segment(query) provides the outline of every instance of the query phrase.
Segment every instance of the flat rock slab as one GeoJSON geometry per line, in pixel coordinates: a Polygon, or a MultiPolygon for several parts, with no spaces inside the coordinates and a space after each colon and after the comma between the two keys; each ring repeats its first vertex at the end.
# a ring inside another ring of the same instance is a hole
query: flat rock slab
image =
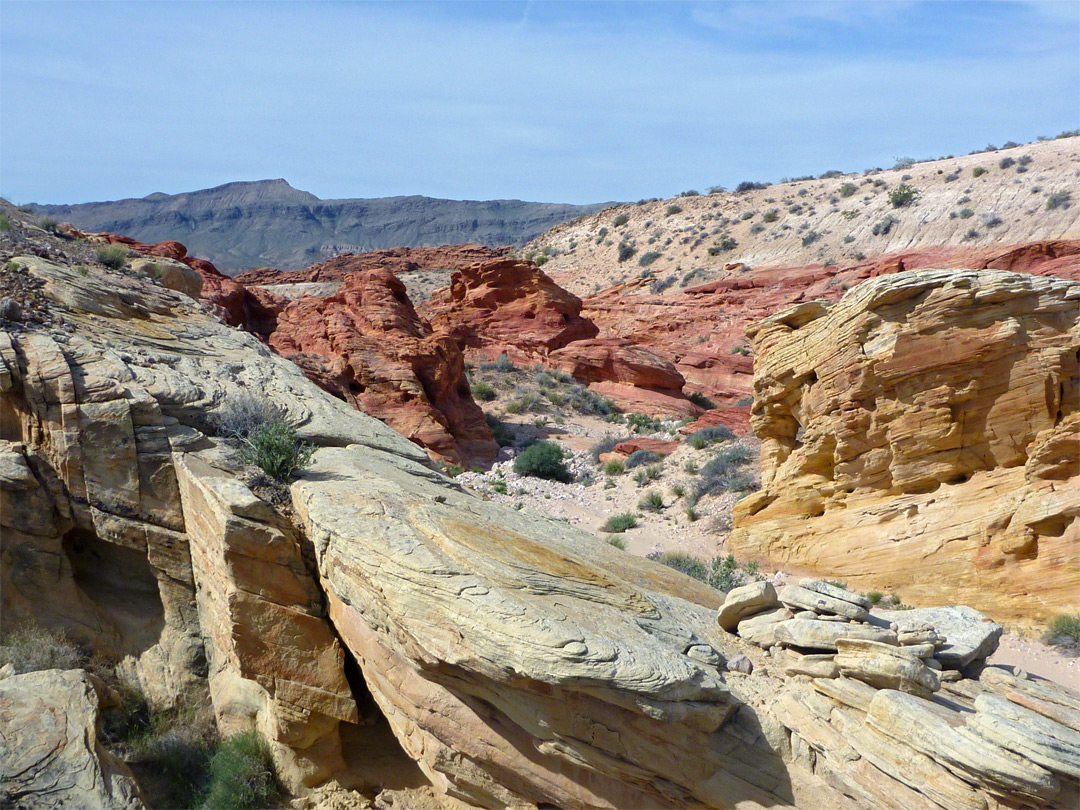
{"type": "Polygon", "coordinates": [[[943,636],[946,641],[935,653],[934,657],[939,660],[945,669],[961,669],[975,661],[985,659],[996,651],[1003,628],[975,609],[965,606],[954,605],[934,608],[921,608],[899,611],[879,611],[878,615],[885,621],[896,623],[899,633],[911,632],[924,623],[932,625],[939,636],[943,636]]]}
{"type": "Polygon", "coordinates": [[[860,594],[818,579],[804,578],[798,583],[802,588],[848,602],[868,610],[873,606],[870,599],[860,594]]]}
{"type": "Polygon", "coordinates": [[[740,637],[758,646],[766,649],[776,644],[775,630],[778,625],[793,618],[792,612],[786,608],[780,608],[758,614],[739,622],[737,630],[740,637]]]}
{"type": "Polygon", "coordinates": [[[940,681],[937,673],[928,668],[910,648],[863,640],[839,639],[837,643],[838,653],[834,659],[841,675],[861,681],[879,689],[890,689],[917,695],[927,699],[940,689],[940,681]]]}
{"type": "Polygon", "coordinates": [[[783,646],[793,646],[807,649],[830,650],[837,651],[837,640],[844,638],[882,642],[886,644],[896,644],[896,635],[892,630],[867,625],[798,619],[792,619],[776,625],[775,640],[783,646]]]}
{"type": "Polygon", "coordinates": [[[860,622],[868,617],[869,611],[865,608],[836,597],[800,586],[788,585],[780,590],[778,596],[781,602],[790,607],[843,616],[860,622]]]}

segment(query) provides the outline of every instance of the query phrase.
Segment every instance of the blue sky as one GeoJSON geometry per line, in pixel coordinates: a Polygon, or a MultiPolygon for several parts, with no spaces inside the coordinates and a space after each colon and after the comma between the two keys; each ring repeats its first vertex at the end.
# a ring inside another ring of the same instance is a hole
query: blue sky
{"type": "Polygon", "coordinates": [[[462,199],[514,198],[578,203],[671,195],[690,188],[891,165],[895,158],[965,153],[990,143],[1030,140],[1080,126],[1080,2],[866,0],[862,2],[533,2],[343,3],[321,2],[0,2],[0,194],[16,202],[78,202],[187,191],[232,181],[281,177],[324,198],[417,194],[462,199]]]}

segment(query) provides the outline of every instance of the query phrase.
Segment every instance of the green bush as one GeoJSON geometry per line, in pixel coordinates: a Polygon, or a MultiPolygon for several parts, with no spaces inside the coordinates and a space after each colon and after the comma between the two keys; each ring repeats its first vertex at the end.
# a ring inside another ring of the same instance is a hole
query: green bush
{"type": "Polygon", "coordinates": [[[654,251],[649,251],[642,255],[639,260],[639,265],[643,267],[647,267],[661,257],[661,253],[654,251]]]}
{"type": "Polygon", "coordinates": [[[841,185],[839,189],[838,193],[841,198],[848,198],[852,196],[856,193],[857,187],[852,183],[848,182],[841,185]]]}
{"type": "Polygon", "coordinates": [[[667,206],[665,210],[666,216],[672,216],[679,213],[683,211],[682,207],[678,205],[673,204],[667,206]]]}
{"type": "Polygon", "coordinates": [[[527,412],[542,410],[542,400],[540,396],[533,392],[526,392],[513,400],[506,405],[506,412],[513,414],[521,414],[527,412]]]}
{"type": "Polygon", "coordinates": [[[610,416],[619,413],[619,409],[612,400],[604,397],[580,385],[574,385],[567,394],[567,402],[572,408],[580,413],[588,415],[610,416]]]}
{"type": "Polygon", "coordinates": [[[607,533],[621,533],[638,526],[636,516],[632,513],[622,513],[609,517],[599,531],[607,533]]]}
{"type": "Polygon", "coordinates": [[[682,498],[685,494],[685,487],[680,484],[674,484],[671,488],[672,494],[677,498],[682,498]]]}
{"type": "Polygon", "coordinates": [[[499,494],[507,495],[507,486],[505,481],[500,480],[493,482],[492,487],[493,491],[499,494]]]}
{"type": "Polygon", "coordinates": [[[85,664],[85,657],[76,644],[62,633],[42,627],[31,621],[20,623],[9,621],[0,636],[0,665],[13,664],[17,674],[50,669],[75,669],[85,664]]]}
{"type": "Polygon", "coordinates": [[[747,407],[753,405],[753,399],[752,395],[747,397],[743,397],[738,400],[736,404],[739,407],[747,407]]]}
{"type": "Polygon", "coordinates": [[[609,476],[619,475],[625,472],[625,465],[622,460],[614,459],[605,464],[603,468],[604,473],[609,476]]]}
{"type": "Polygon", "coordinates": [[[270,806],[283,792],[276,776],[269,747],[264,738],[257,731],[245,731],[227,738],[215,751],[209,763],[209,780],[202,807],[208,810],[255,810],[270,806]]]}
{"type": "Polygon", "coordinates": [[[563,451],[557,444],[547,441],[539,441],[527,447],[516,459],[513,466],[514,472],[520,475],[558,481],[568,483],[572,481],[572,477],[563,460],[563,451]]]}
{"type": "Polygon", "coordinates": [[[662,420],[650,417],[648,415],[639,413],[632,413],[627,415],[626,420],[627,425],[636,433],[650,433],[658,431],[662,425],[662,420]]]}
{"type": "Polygon", "coordinates": [[[613,220],[613,227],[620,227],[626,224],[629,219],[628,215],[624,214],[618,214],[613,220]]]}
{"type": "Polygon", "coordinates": [[[916,202],[921,193],[918,189],[907,184],[902,183],[893,190],[889,192],[888,197],[891,205],[895,208],[906,207],[916,202]]]}
{"type": "Polygon", "coordinates": [[[999,163],[999,169],[1007,169],[1016,164],[1016,160],[1011,157],[1003,157],[999,163]]]}
{"type": "Polygon", "coordinates": [[[674,551],[650,553],[647,557],[691,577],[703,582],[707,581],[708,569],[703,561],[686,553],[674,551]]]}
{"type": "Polygon", "coordinates": [[[516,371],[517,368],[504,351],[498,357],[494,365],[494,370],[505,373],[516,371]]]}
{"type": "Polygon", "coordinates": [[[608,537],[607,543],[621,550],[625,550],[625,537],[621,534],[614,534],[608,537]]]}
{"type": "Polygon", "coordinates": [[[872,234],[876,236],[879,235],[887,235],[891,230],[894,224],[900,220],[890,215],[889,215],[874,225],[872,229],[872,234]]]}
{"type": "Polygon", "coordinates": [[[10,218],[4,214],[0,214],[0,232],[8,232],[13,230],[13,224],[10,218]]]}
{"type": "Polygon", "coordinates": [[[650,490],[639,500],[638,507],[643,511],[658,513],[662,511],[664,507],[663,498],[660,492],[656,490],[650,490]]]}
{"type": "Polygon", "coordinates": [[[108,245],[95,248],[95,255],[100,263],[112,269],[119,269],[125,265],[127,261],[128,252],[125,248],[119,245],[108,245]]]}
{"type": "Polygon", "coordinates": [[[485,420],[493,435],[497,443],[501,447],[506,447],[514,445],[514,435],[511,429],[494,415],[494,414],[485,414],[485,420]]]}
{"type": "Polygon", "coordinates": [[[973,217],[974,213],[973,209],[965,207],[957,212],[957,216],[961,219],[967,219],[973,217]]]}
{"type": "Polygon", "coordinates": [[[689,437],[687,441],[694,449],[699,450],[704,449],[709,443],[705,438],[694,434],[689,437]]]}
{"type": "Polygon", "coordinates": [[[644,465],[650,464],[661,460],[662,456],[652,451],[642,449],[633,452],[626,460],[625,465],[626,469],[632,469],[644,465]]]}
{"type": "Polygon", "coordinates": [[[883,593],[875,590],[868,593],[867,597],[873,605],[878,605],[884,597],[883,593]]]}
{"type": "Polygon", "coordinates": [[[637,471],[634,476],[634,481],[637,483],[638,487],[642,487],[649,483],[660,478],[662,471],[662,464],[652,464],[637,471]]]}
{"type": "Polygon", "coordinates": [[[742,181],[736,186],[735,193],[742,193],[754,190],[761,190],[767,188],[769,184],[767,183],[752,181],[742,181]]]}
{"type": "MultiPolygon", "coordinates": [[[[691,439],[700,439],[706,444],[710,444],[721,441],[727,441],[735,438],[735,434],[730,429],[723,425],[716,425],[703,428],[692,434],[691,439]]],[[[697,449],[702,449],[696,444],[692,445],[697,449]]]]}
{"type": "Polygon", "coordinates": [[[497,395],[495,388],[491,385],[481,381],[479,381],[472,384],[471,389],[474,396],[478,399],[484,401],[491,401],[495,399],[497,395]]]}
{"type": "Polygon", "coordinates": [[[1060,208],[1068,208],[1071,201],[1071,193],[1068,191],[1059,191],[1049,195],[1047,200],[1046,207],[1047,210],[1054,210],[1060,208]]]}
{"type": "Polygon", "coordinates": [[[821,234],[816,231],[812,230],[804,235],[802,239],[802,246],[806,247],[821,239],[821,234]]]}
{"type": "Polygon", "coordinates": [[[620,263],[629,260],[636,252],[636,248],[631,244],[624,242],[619,244],[618,248],[617,259],[620,263]]]}
{"type": "Polygon", "coordinates": [[[1074,642],[1080,643],[1080,614],[1074,614],[1072,615],[1060,615],[1054,618],[1048,628],[1045,638],[1048,641],[1065,638],[1070,639],[1074,642]]]}
{"type": "Polygon", "coordinates": [[[56,234],[58,229],[58,221],[50,217],[43,217],[38,222],[38,227],[47,233],[56,234]]]}
{"type": "Polygon", "coordinates": [[[735,588],[746,584],[746,577],[739,571],[734,555],[730,554],[723,558],[716,557],[711,561],[709,573],[707,580],[712,587],[725,593],[735,588]]]}
{"type": "Polygon", "coordinates": [[[768,223],[776,222],[779,217],[779,211],[776,207],[765,211],[763,215],[763,220],[768,223]]]}
{"type": "Polygon", "coordinates": [[[256,429],[246,438],[242,440],[241,454],[244,461],[259,466],[266,474],[279,481],[286,482],[290,480],[301,470],[310,464],[316,449],[313,445],[298,440],[294,428],[282,420],[264,425],[256,429]]]}

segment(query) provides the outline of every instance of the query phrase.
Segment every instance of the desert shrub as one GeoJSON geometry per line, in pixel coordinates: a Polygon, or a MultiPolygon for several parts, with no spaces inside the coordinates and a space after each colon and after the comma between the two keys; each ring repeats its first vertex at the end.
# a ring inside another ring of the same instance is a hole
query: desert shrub
{"type": "Polygon", "coordinates": [[[841,185],[838,191],[839,196],[842,198],[847,198],[852,196],[856,193],[857,187],[852,183],[848,182],[841,185]]]}
{"type": "Polygon", "coordinates": [[[694,475],[698,474],[699,470],[697,463],[691,459],[685,462],[683,466],[683,470],[688,474],[694,475]]]}
{"type": "Polygon", "coordinates": [[[747,491],[757,488],[753,477],[737,469],[751,461],[751,452],[742,445],[732,445],[719,453],[701,469],[701,478],[695,489],[695,493],[699,498],[722,490],[740,492],[747,491]]]}
{"type": "Polygon", "coordinates": [[[875,590],[867,593],[867,597],[873,605],[878,605],[883,598],[882,592],[875,590]]]}
{"type": "Polygon", "coordinates": [[[542,400],[540,396],[533,392],[527,392],[514,399],[506,405],[506,412],[513,414],[521,414],[527,412],[533,412],[542,408],[542,400]]]}
{"type": "Polygon", "coordinates": [[[1067,639],[1080,644],[1080,614],[1067,615],[1066,613],[1058,616],[1052,620],[1044,637],[1048,641],[1067,639]]]}
{"type": "Polygon", "coordinates": [[[962,219],[966,219],[970,218],[975,215],[973,209],[969,208],[963,208],[957,212],[957,216],[962,219]]]}
{"type": "Polygon", "coordinates": [[[613,227],[620,227],[624,225],[628,222],[629,218],[627,214],[618,214],[613,220],[613,227]]]}
{"type": "Polygon", "coordinates": [[[126,264],[128,253],[126,249],[119,245],[106,245],[97,248],[95,251],[95,256],[100,263],[112,269],[118,269],[122,267],[126,264]]]}
{"type": "Polygon", "coordinates": [[[55,234],[58,232],[58,221],[50,217],[43,217],[38,221],[37,225],[40,229],[48,233],[55,234]]]}
{"type": "Polygon", "coordinates": [[[683,552],[671,551],[649,553],[646,557],[705,583],[708,576],[708,570],[705,563],[699,559],[683,552]]]}
{"type": "Polygon", "coordinates": [[[603,525],[599,530],[606,533],[622,533],[637,526],[637,517],[632,513],[627,512],[611,516],[603,525]]]}
{"type": "Polygon", "coordinates": [[[1017,162],[1011,157],[1003,157],[999,163],[999,169],[1007,169],[1014,165],[1017,162]]]}
{"type": "Polygon", "coordinates": [[[1029,155],[1022,155],[1018,160],[1019,165],[1024,166],[1028,166],[1032,162],[1033,158],[1029,155]]]}
{"type": "Polygon", "coordinates": [[[874,225],[872,229],[872,234],[876,236],[879,235],[885,235],[889,233],[895,223],[900,221],[894,217],[889,215],[874,225]]]}
{"type": "Polygon", "coordinates": [[[493,491],[499,494],[507,495],[507,485],[505,481],[497,481],[493,482],[492,487],[493,491]]]}
{"type": "Polygon", "coordinates": [[[759,223],[756,223],[750,227],[750,233],[755,235],[760,233],[764,231],[765,229],[763,225],[759,223]]]}
{"type": "Polygon", "coordinates": [[[625,550],[625,537],[621,534],[611,534],[607,540],[608,544],[613,546],[621,550],[625,550]]]}
{"type": "Polygon", "coordinates": [[[528,476],[568,483],[572,481],[572,477],[563,460],[563,451],[558,445],[547,441],[538,441],[525,449],[515,460],[513,468],[518,475],[528,476]]]}
{"type": "Polygon", "coordinates": [[[763,220],[768,223],[776,222],[779,217],[779,211],[776,207],[765,211],[763,215],[763,220]]]}
{"type": "Polygon", "coordinates": [[[895,158],[895,162],[893,168],[895,170],[901,170],[911,168],[917,161],[911,157],[901,157],[899,158],[895,158]]]}
{"type": "Polygon", "coordinates": [[[974,228],[970,228],[962,237],[962,241],[970,241],[978,238],[980,235],[979,231],[974,228]]]}
{"type": "Polygon", "coordinates": [[[738,193],[742,193],[754,190],[761,190],[767,188],[769,184],[765,183],[752,181],[741,181],[736,187],[735,191],[738,193]]]}
{"type": "Polygon", "coordinates": [[[1003,219],[995,214],[990,213],[983,216],[982,220],[984,227],[991,228],[995,227],[1003,223],[1003,219]]]}
{"type": "Polygon", "coordinates": [[[471,389],[474,396],[478,399],[484,401],[491,401],[495,399],[497,395],[495,388],[491,385],[481,381],[479,381],[472,384],[471,389]]]}
{"type": "Polygon", "coordinates": [[[619,475],[625,472],[625,464],[620,459],[613,459],[606,463],[603,468],[604,473],[609,476],[619,475]]]}
{"type": "Polygon", "coordinates": [[[987,170],[983,167],[976,167],[972,169],[972,176],[977,178],[985,174],[987,170]]]}
{"type": "Polygon", "coordinates": [[[444,471],[447,476],[451,478],[455,478],[460,475],[464,471],[461,465],[457,464],[450,464],[444,468],[444,471]]]}
{"type": "Polygon", "coordinates": [[[639,501],[638,508],[644,511],[658,513],[662,511],[664,507],[663,499],[661,493],[656,490],[649,490],[639,501]]]}
{"type": "Polygon", "coordinates": [[[493,414],[485,414],[485,420],[488,426],[492,431],[494,437],[497,443],[501,448],[514,445],[514,435],[510,428],[493,414]]]}
{"type": "Polygon", "coordinates": [[[659,478],[662,473],[662,467],[659,463],[639,469],[634,476],[634,480],[639,488],[644,486],[659,478]]]}
{"type": "Polygon", "coordinates": [[[612,452],[616,444],[627,439],[624,437],[620,437],[610,434],[604,436],[589,449],[589,454],[594,463],[598,463],[601,455],[612,452]]]}
{"type": "Polygon", "coordinates": [[[550,388],[556,386],[556,380],[548,371],[539,371],[534,376],[534,382],[542,388],[550,388]]]}
{"type": "Polygon", "coordinates": [[[509,358],[507,354],[503,351],[498,357],[494,365],[494,370],[505,373],[516,371],[518,369],[515,365],[509,358]]]}
{"type": "Polygon", "coordinates": [[[650,285],[650,293],[657,295],[674,285],[677,280],[678,280],[676,275],[672,274],[661,280],[655,280],[650,285]]]}
{"type": "Polygon", "coordinates": [[[628,426],[632,428],[635,433],[650,433],[658,431],[662,425],[662,420],[653,418],[645,414],[637,413],[627,414],[626,421],[628,426]]]}
{"type": "Polygon", "coordinates": [[[647,267],[661,257],[661,253],[654,251],[648,251],[639,258],[639,265],[643,267],[647,267]]]}
{"type": "Polygon", "coordinates": [[[671,488],[672,495],[677,498],[682,498],[685,494],[685,487],[680,484],[674,484],[671,488]]]}
{"type": "Polygon", "coordinates": [[[821,234],[816,231],[811,230],[802,237],[802,246],[806,247],[821,239],[821,234]]]}
{"type": "Polygon", "coordinates": [[[626,460],[625,465],[627,469],[630,469],[656,462],[661,460],[662,456],[652,451],[642,449],[633,452],[626,460]]]}
{"type": "Polygon", "coordinates": [[[607,416],[617,414],[619,410],[613,401],[598,394],[582,386],[576,385],[567,393],[567,402],[575,410],[582,414],[589,415],[607,416]]]}
{"type": "Polygon", "coordinates": [[[1054,210],[1060,208],[1069,208],[1071,201],[1071,192],[1067,191],[1059,191],[1050,194],[1047,199],[1046,210],[1054,210]]]}
{"type": "Polygon", "coordinates": [[[13,230],[13,224],[10,218],[4,214],[0,213],[0,232],[9,232],[13,230]]]}
{"type": "Polygon", "coordinates": [[[753,397],[751,396],[740,398],[735,404],[739,407],[745,407],[753,405],[753,397]]]}
{"type": "Polygon", "coordinates": [[[674,204],[667,206],[665,210],[666,216],[672,216],[676,214],[680,213],[684,210],[681,206],[674,204]]]}
{"type": "Polygon", "coordinates": [[[717,407],[713,401],[702,393],[698,392],[694,392],[688,395],[688,399],[694,404],[705,409],[713,409],[717,407]]]}
{"type": "Polygon", "coordinates": [[[704,428],[692,434],[692,438],[699,438],[710,444],[717,442],[730,440],[735,438],[734,434],[730,429],[723,425],[716,425],[704,428]]]}
{"type": "Polygon", "coordinates": [[[687,441],[694,449],[699,450],[703,449],[710,443],[703,437],[698,436],[695,434],[689,437],[687,441]]]}
{"type": "Polygon", "coordinates": [[[63,633],[42,627],[31,621],[20,623],[11,623],[0,635],[0,665],[13,664],[17,674],[50,669],[73,669],[83,665],[85,658],[78,646],[63,633]]]}
{"type": "Polygon", "coordinates": [[[209,779],[202,807],[208,810],[254,810],[270,806],[283,792],[275,773],[269,746],[264,738],[255,730],[238,733],[224,740],[214,753],[209,763],[209,779]]]}
{"type": "Polygon", "coordinates": [[[254,464],[262,469],[266,474],[279,481],[288,481],[311,462],[316,449],[313,445],[299,440],[293,427],[282,419],[264,425],[256,429],[246,438],[241,440],[241,455],[245,462],[254,464]]]}
{"type": "Polygon", "coordinates": [[[629,260],[636,252],[636,248],[630,243],[623,242],[619,244],[618,248],[617,259],[620,263],[629,260]]]}
{"type": "Polygon", "coordinates": [[[918,189],[911,186],[905,183],[904,182],[888,193],[888,197],[891,205],[895,208],[905,207],[915,203],[921,193],[918,189]]]}
{"type": "Polygon", "coordinates": [[[729,554],[725,557],[714,557],[710,565],[707,581],[712,587],[725,593],[735,588],[746,584],[747,577],[740,572],[734,555],[729,554]]]}

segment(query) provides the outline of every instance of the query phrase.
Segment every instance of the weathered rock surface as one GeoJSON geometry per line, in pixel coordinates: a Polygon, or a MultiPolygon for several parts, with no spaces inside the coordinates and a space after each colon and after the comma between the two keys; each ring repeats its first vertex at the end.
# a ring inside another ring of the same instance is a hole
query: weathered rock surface
{"type": "Polygon", "coordinates": [[[787,585],[781,589],[778,595],[779,600],[788,608],[810,610],[820,614],[830,614],[843,617],[860,622],[869,616],[866,608],[830,594],[795,585],[787,585]]]}
{"type": "Polygon", "coordinates": [[[476,263],[455,272],[448,287],[425,302],[422,312],[436,333],[452,336],[463,349],[478,351],[492,358],[505,351],[512,359],[534,361],[544,359],[551,352],[572,342],[596,337],[599,329],[581,315],[582,300],[557,285],[532,262],[508,258],[476,263]]]}
{"type": "Polygon", "coordinates": [[[444,459],[469,466],[493,461],[498,449],[481,410],[472,398],[465,375],[464,358],[456,343],[448,337],[434,334],[415,312],[401,281],[385,268],[349,276],[337,294],[324,300],[307,297],[283,307],[268,342],[279,354],[297,363],[320,386],[367,413],[377,416],[398,432],[444,459]]]}
{"type": "Polygon", "coordinates": [[[777,594],[772,584],[766,581],[747,584],[729,591],[718,613],[717,621],[720,627],[730,632],[735,630],[743,619],[778,607],[777,594]]]}
{"type": "Polygon", "coordinates": [[[837,640],[842,638],[867,640],[895,644],[896,634],[887,628],[875,627],[864,624],[854,624],[796,618],[780,623],[775,630],[775,640],[782,645],[814,650],[837,650],[837,640]]]}
{"type": "Polygon", "coordinates": [[[611,452],[620,456],[628,457],[639,450],[643,450],[665,456],[669,455],[678,448],[680,442],[646,438],[630,439],[616,444],[611,452]]]}
{"type": "Polygon", "coordinates": [[[51,810],[55,808],[83,808],[87,810],[141,810],[144,806],[139,788],[129,768],[103,748],[97,739],[99,694],[89,675],[81,670],[45,670],[0,679],[0,804],[13,810],[51,810]]]}
{"type": "Polygon", "coordinates": [[[890,689],[912,694],[928,699],[940,688],[940,680],[933,670],[929,669],[919,656],[908,647],[903,647],[871,641],[841,638],[836,641],[838,653],[834,659],[841,675],[867,683],[878,689],[890,689]]]}
{"type": "Polygon", "coordinates": [[[944,639],[944,643],[937,648],[934,655],[947,669],[959,669],[975,661],[988,658],[997,649],[999,640],[1003,632],[1002,626],[990,620],[980,612],[964,606],[954,605],[936,608],[922,608],[898,611],[877,611],[883,621],[896,624],[901,637],[910,628],[928,624],[934,628],[934,635],[944,639]]]}
{"type": "MultiPolygon", "coordinates": [[[[475,496],[434,470],[424,451],[323,391],[253,337],[208,318],[188,297],[126,274],[92,270],[89,276],[38,257],[22,257],[53,306],[53,324],[0,332],[0,456],[2,603],[5,621],[25,616],[72,631],[104,651],[126,658],[145,683],[155,678],[167,698],[191,679],[207,679],[222,728],[257,727],[268,736],[290,785],[319,781],[338,762],[340,724],[353,717],[342,657],[351,655],[404,750],[421,764],[436,789],[478,806],[836,808],[1070,805],[1078,797],[1067,748],[1059,756],[1032,725],[1031,743],[1053,766],[1045,769],[962,726],[976,696],[986,690],[1057,721],[1080,708],[1080,699],[1061,690],[988,669],[977,682],[962,677],[941,704],[864,685],[819,689],[804,676],[788,677],[760,650],[716,625],[719,593],[670,569],[620,551],[563,523],[527,515],[475,496]],[[295,512],[272,510],[245,481],[234,453],[212,432],[213,416],[239,390],[256,391],[284,410],[303,438],[320,445],[313,464],[290,486],[295,512]],[[914,776],[892,773],[875,735],[920,765],[914,776]],[[749,675],[726,670],[741,654],[754,665],[749,675]]],[[[851,634],[862,625],[806,621],[851,634]]]]}
{"type": "Polygon", "coordinates": [[[811,301],[769,318],[752,330],[756,352],[754,430],[762,440],[762,489],[737,504],[731,544],[737,555],[798,564],[863,587],[898,591],[910,602],[963,601],[1000,619],[1039,623],[1055,613],[1077,610],[1080,591],[1080,460],[1074,455],[1080,420],[1080,282],[999,272],[926,270],[870,279],[834,305],[811,301]]]}

